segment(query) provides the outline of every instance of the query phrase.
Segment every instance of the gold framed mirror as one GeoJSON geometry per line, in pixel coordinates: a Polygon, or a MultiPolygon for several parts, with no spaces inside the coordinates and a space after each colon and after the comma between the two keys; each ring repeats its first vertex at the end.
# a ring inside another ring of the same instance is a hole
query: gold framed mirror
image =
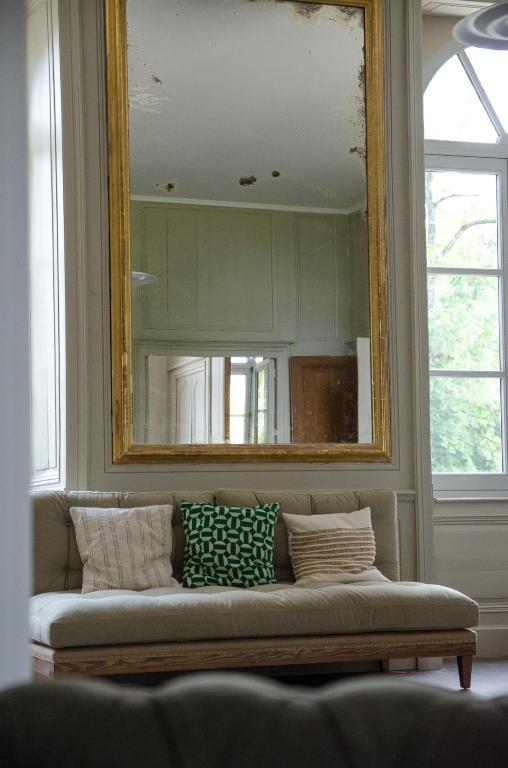
{"type": "Polygon", "coordinates": [[[208,462],[388,462],[391,456],[385,197],[382,26],[382,0],[329,0],[325,3],[279,0],[105,0],[108,105],[113,459],[115,463],[208,462]]]}

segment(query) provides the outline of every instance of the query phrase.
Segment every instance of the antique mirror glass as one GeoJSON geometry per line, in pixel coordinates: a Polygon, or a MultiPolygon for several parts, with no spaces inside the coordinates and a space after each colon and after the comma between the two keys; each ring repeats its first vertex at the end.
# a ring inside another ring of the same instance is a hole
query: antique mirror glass
{"type": "Polygon", "coordinates": [[[110,220],[113,380],[113,448],[115,461],[214,460],[388,460],[389,432],[386,321],[386,273],[383,213],[383,156],[380,0],[320,4],[279,0],[106,0],[110,158],[110,220]]]}

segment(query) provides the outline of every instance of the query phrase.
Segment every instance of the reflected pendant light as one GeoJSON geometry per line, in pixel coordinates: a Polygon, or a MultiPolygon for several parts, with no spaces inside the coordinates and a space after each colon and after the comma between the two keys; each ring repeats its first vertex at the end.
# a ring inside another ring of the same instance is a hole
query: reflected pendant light
{"type": "Polygon", "coordinates": [[[456,40],[467,46],[504,50],[508,50],[508,2],[501,2],[465,17],[456,24],[453,30],[453,34],[456,40]]]}
{"type": "Polygon", "coordinates": [[[152,284],[158,281],[158,277],[154,275],[147,273],[136,271],[131,272],[132,283],[133,287],[140,287],[152,284]]]}

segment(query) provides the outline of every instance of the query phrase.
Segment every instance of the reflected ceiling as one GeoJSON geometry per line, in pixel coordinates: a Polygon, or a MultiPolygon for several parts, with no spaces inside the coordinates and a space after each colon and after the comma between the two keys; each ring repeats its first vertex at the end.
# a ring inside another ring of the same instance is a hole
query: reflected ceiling
{"type": "Polygon", "coordinates": [[[234,203],[313,207],[348,212],[365,206],[364,128],[363,10],[345,6],[242,0],[191,0],[128,0],[129,86],[131,162],[131,193],[136,196],[161,196],[171,199],[230,201],[234,203]],[[267,5],[271,20],[267,26],[267,5]]]}

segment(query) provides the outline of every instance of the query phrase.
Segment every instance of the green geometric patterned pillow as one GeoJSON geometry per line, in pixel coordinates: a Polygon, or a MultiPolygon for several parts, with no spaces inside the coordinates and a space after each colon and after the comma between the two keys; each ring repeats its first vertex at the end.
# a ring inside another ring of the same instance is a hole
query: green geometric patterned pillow
{"type": "Polygon", "coordinates": [[[212,585],[241,587],[245,588],[265,584],[276,583],[273,565],[273,553],[275,526],[280,503],[271,503],[256,507],[237,507],[215,506],[209,503],[181,502],[185,539],[183,587],[192,588],[212,585]]]}

